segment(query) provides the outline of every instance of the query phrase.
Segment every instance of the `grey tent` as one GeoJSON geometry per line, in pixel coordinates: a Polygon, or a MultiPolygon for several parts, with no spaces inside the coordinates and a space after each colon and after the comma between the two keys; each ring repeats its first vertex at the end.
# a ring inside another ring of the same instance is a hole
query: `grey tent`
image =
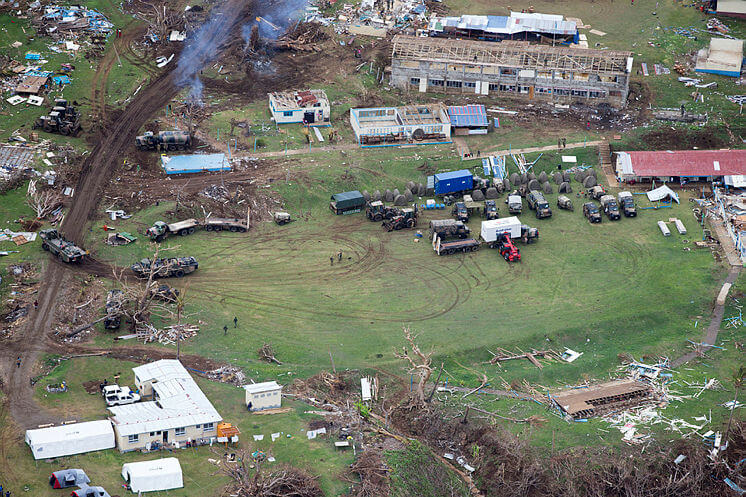
{"type": "Polygon", "coordinates": [[[78,487],[90,483],[90,480],[82,469],[67,469],[53,472],[49,481],[50,486],[57,489],[62,489],[72,487],[78,487]]]}
{"type": "Polygon", "coordinates": [[[80,489],[76,490],[71,493],[71,497],[111,497],[108,493],[103,487],[99,486],[89,486],[85,485],[81,485],[80,489]]]}

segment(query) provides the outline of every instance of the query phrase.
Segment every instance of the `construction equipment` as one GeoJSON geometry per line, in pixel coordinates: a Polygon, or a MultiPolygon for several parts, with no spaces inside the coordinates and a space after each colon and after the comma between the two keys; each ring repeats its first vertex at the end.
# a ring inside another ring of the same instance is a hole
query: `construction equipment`
{"type": "Polygon", "coordinates": [[[363,196],[359,191],[352,191],[335,194],[331,196],[331,201],[329,205],[330,209],[337,215],[345,215],[360,212],[365,204],[365,200],[363,196]]]}
{"type": "Polygon", "coordinates": [[[124,294],[121,290],[113,289],[107,293],[106,306],[105,304],[106,315],[104,322],[104,329],[118,329],[121,324],[121,308],[124,302],[124,294]]]}
{"type": "Polygon", "coordinates": [[[521,225],[521,241],[527,244],[533,243],[534,241],[538,240],[539,236],[539,232],[538,228],[534,228],[527,225],[521,225]]]}
{"type": "Polygon", "coordinates": [[[497,236],[496,247],[501,256],[508,262],[517,262],[521,260],[520,250],[514,245],[510,236],[508,233],[502,233],[497,236]]]}
{"type": "Polygon", "coordinates": [[[568,197],[564,195],[560,195],[557,200],[557,204],[559,208],[565,210],[574,211],[574,207],[571,199],[568,197]]]}
{"type": "Polygon", "coordinates": [[[236,218],[225,218],[207,217],[203,222],[193,218],[171,223],[160,221],[155,222],[153,226],[148,228],[146,232],[150,239],[159,242],[163,241],[169,234],[177,234],[181,236],[185,236],[193,233],[199,228],[203,228],[207,231],[217,231],[246,232],[248,229],[248,220],[236,218]]]}
{"type": "Polygon", "coordinates": [[[289,223],[293,221],[289,213],[280,211],[274,213],[273,218],[275,223],[279,225],[284,225],[289,223]]]}
{"type": "Polygon", "coordinates": [[[445,219],[443,220],[431,220],[429,225],[430,231],[430,236],[436,236],[439,238],[453,238],[466,239],[470,234],[470,229],[463,222],[450,219],[445,219]]]}
{"type": "Polygon", "coordinates": [[[136,137],[136,147],[140,150],[183,150],[192,146],[192,141],[190,133],[182,131],[160,131],[157,135],[152,132],[146,132],[142,135],[136,137]]]}
{"type": "Polygon", "coordinates": [[[488,220],[493,220],[498,219],[499,216],[497,206],[495,200],[485,200],[484,205],[483,216],[488,220]]]}
{"type": "Polygon", "coordinates": [[[533,190],[527,195],[527,201],[530,209],[534,210],[536,214],[536,218],[539,219],[548,218],[552,216],[552,212],[550,208],[548,203],[541,192],[533,190]]]}
{"type": "Polygon", "coordinates": [[[472,239],[467,239],[448,241],[443,241],[437,234],[433,234],[433,250],[440,256],[453,254],[459,252],[470,252],[479,250],[480,244],[478,240],[472,239]]]}
{"type": "Polygon", "coordinates": [[[412,228],[416,227],[417,221],[417,211],[412,208],[405,208],[400,211],[400,214],[392,218],[383,221],[382,226],[385,231],[400,230],[406,228],[412,229],[412,228]]]}
{"type": "Polygon", "coordinates": [[[75,245],[74,243],[67,240],[55,229],[47,229],[38,233],[42,241],[42,249],[55,255],[62,261],[68,263],[80,262],[89,252],[75,245]]]}
{"type": "Polygon", "coordinates": [[[198,269],[198,263],[194,257],[176,257],[172,258],[163,258],[152,261],[149,259],[143,259],[130,267],[137,277],[144,278],[148,278],[152,271],[154,277],[182,277],[187,274],[191,273],[198,269]]]}
{"type": "Polygon", "coordinates": [[[32,127],[34,129],[39,128],[48,133],[55,133],[67,136],[75,136],[81,129],[79,118],[80,117],[75,107],[68,104],[67,100],[63,99],[55,99],[54,106],[48,115],[39,117],[32,127]]]}
{"type": "Polygon", "coordinates": [[[623,191],[618,193],[618,199],[625,217],[636,217],[637,213],[632,193],[627,191],[623,191]]]}
{"type": "Polygon", "coordinates": [[[456,220],[466,223],[469,219],[469,213],[465,203],[463,202],[457,202],[452,209],[452,214],[456,220]]]}
{"type": "Polygon", "coordinates": [[[583,204],[583,215],[588,219],[590,223],[602,223],[602,218],[598,206],[593,202],[588,202],[583,204]]]}
{"type": "Polygon", "coordinates": [[[595,200],[599,200],[606,193],[602,186],[595,186],[588,190],[589,197],[595,200]]]}
{"type": "Polygon", "coordinates": [[[368,220],[372,221],[379,222],[385,219],[388,220],[393,218],[401,214],[401,210],[395,207],[390,207],[386,206],[380,201],[374,201],[368,203],[366,206],[365,213],[368,220]]]}
{"type": "Polygon", "coordinates": [[[621,216],[619,208],[615,198],[613,195],[603,195],[600,199],[601,204],[603,209],[607,216],[611,220],[619,220],[621,216]]]}
{"type": "Polygon", "coordinates": [[[508,206],[509,214],[521,214],[522,210],[522,196],[515,194],[510,194],[505,201],[508,206]]]}

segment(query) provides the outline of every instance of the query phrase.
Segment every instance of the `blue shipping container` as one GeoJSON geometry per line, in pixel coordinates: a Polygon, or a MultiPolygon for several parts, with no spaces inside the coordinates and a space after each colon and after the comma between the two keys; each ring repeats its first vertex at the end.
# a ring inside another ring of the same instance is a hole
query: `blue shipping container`
{"type": "Polygon", "coordinates": [[[436,195],[442,195],[469,190],[473,189],[473,176],[471,172],[467,170],[460,170],[456,171],[443,173],[434,174],[434,191],[436,195]]]}

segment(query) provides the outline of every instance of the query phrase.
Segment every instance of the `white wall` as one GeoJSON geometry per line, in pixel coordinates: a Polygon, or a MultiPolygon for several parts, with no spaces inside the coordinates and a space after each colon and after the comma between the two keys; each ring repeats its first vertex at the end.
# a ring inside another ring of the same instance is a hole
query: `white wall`
{"type": "Polygon", "coordinates": [[[251,401],[252,405],[251,411],[273,408],[279,408],[281,405],[281,389],[260,393],[251,393],[246,390],[246,398],[245,400],[247,407],[251,401]]]}

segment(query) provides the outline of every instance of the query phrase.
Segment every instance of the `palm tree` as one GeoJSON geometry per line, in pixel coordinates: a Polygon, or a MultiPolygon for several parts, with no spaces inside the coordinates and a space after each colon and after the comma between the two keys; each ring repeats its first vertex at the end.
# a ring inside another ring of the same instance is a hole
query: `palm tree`
{"type": "Polygon", "coordinates": [[[727,427],[725,437],[726,444],[728,444],[729,438],[729,434],[731,426],[733,415],[736,409],[738,395],[740,390],[743,386],[746,375],[746,367],[740,366],[737,371],[735,371],[732,377],[735,389],[735,394],[727,427]]]}

